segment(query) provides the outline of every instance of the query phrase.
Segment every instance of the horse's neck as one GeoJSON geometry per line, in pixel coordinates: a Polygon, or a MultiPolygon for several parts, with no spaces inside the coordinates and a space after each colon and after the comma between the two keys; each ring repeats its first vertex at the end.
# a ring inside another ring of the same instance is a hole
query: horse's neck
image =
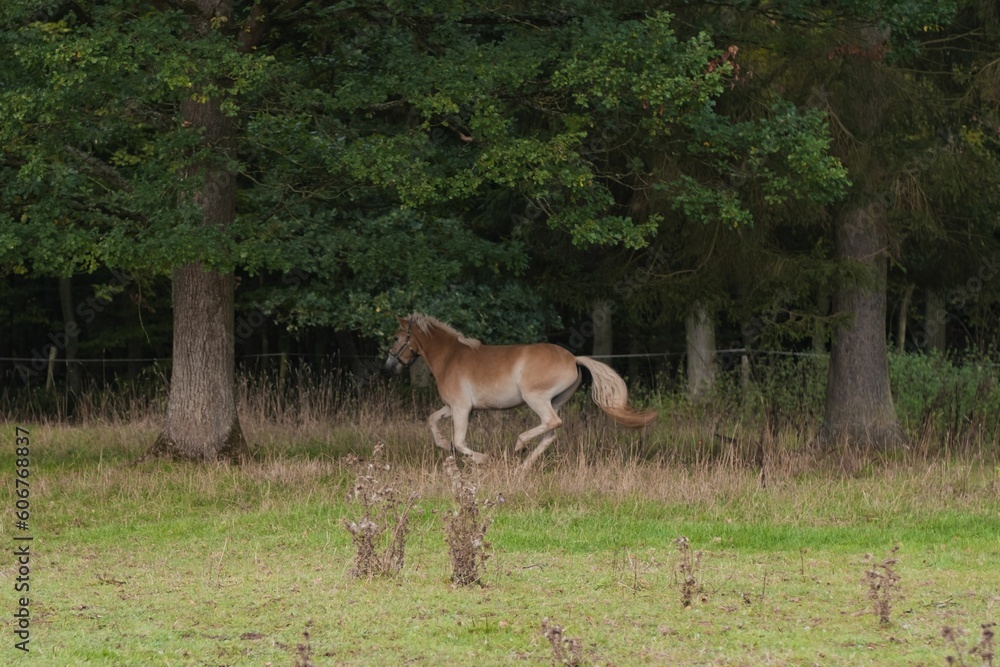
{"type": "Polygon", "coordinates": [[[436,374],[437,370],[460,348],[464,346],[456,338],[444,332],[434,330],[431,334],[424,336],[422,341],[423,353],[425,360],[432,373],[436,374]]]}

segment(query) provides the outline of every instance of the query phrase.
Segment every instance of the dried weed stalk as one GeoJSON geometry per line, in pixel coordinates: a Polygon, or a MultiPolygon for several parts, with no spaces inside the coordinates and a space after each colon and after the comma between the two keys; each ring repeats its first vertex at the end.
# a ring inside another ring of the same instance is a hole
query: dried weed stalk
{"type": "Polygon", "coordinates": [[[351,535],[356,551],[355,567],[350,571],[355,578],[394,575],[402,569],[405,556],[405,543],[409,528],[409,516],[417,497],[414,493],[403,496],[390,483],[379,478],[390,471],[390,465],[381,461],[385,443],[379,442],[375,445],[370,462],[365,462],[350,456],[347,463],[355,471],[355,483],[348,493],[347,500],[359,504],[363,512],[361,518],[355,521],[345,519],[345,527],[351,535]]]}
{"type": "Polygon", "coordinates": [[[688,538],[682,537],[675,539],[680,557],[678,567],[681,577],[681,601],[683,609],[691,606],[695,596],[700,590],[696,575],[702,553],[698,551],[692,552],[688,538]]]}
{"type": "Polygon", "coordinates": [[[583,653],[582,646],[579,640],[565,636],[563,627],[557,624],[552,624],[547,618],[542,621],[543,634],[550,644],[553,652],[553,664],[557,666],[576,667],[583,665],[583,653]]]}
{"type": "Polygon", "coordinates": [[[303,632],[304,643],[297,643],[295,659],[294,663],[295,667],[315,667],[315,663],[312,661],[311,654],[312,653],[309,638],[309,631],[303,632]]]}
{"type": "Polygon", "coordinates": [[[618,585],[631,591],[634,595],[648,587],[648,583],[642,576],[648,568],[648,564],[643,562],[629,550],[624,548],[616,551],[612,564],[618,585]]]}
{"type": "MultiPolygon", "coordinates": [[[[891,621],[891,613],[893,604],[901,595],[899,588],[900,577],[895,568],[899,561],[894,557],[900,548],[898,544],[891,549],[887,558],[880,563],[874,563],[871,568],[865,572],[865,582],[868,588],[868,598],[872,602],[874,614],[878,617],[880,625],[888,625],[891,621]]],[[[870,554],[865,558],[871,558],[870,554]]]]}
{"type": "MultiPolygon", "coordinates": [[[[978,643],[966,652],[970,655],[978,655],[982,665],[993,667],[995,654],[994,635],[995,622],[981,624],[981,635],[978,643]]],[[[947,626],[942,629],[942,637],[957,651],[955,656],[950,655],[946,656],[946,665],[953,665],[966,666],[963,656],[964,651],[958,644],[957,637],[959,633],[947,626]]]]}
{"type": "Polygon", "coordinates": [[[459,470],[454,457],[449,455],[444,464],[444,469],[451,481],[452,493],[458,507],[444,516],[446,538],[453,568],[452,583],[464,586],[481,582],[482,568],[491,555],[489,542],[485,541],[485,536],[492,522],[492,517],[480,518],[480,511],[504,502],[503,496],[499,496],[495,501],[476,499],[477,486],[466,478],[459,470]]]}

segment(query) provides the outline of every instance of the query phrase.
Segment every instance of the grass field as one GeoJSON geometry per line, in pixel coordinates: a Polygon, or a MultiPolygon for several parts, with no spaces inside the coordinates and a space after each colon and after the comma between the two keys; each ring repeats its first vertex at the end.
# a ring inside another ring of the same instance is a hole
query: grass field
{"type": "Polygon", "coordinates": [[[465,471],[484,498],[503,494],[506,503],[490,508],[492,553],[480,586],[453,586],[442,522],[453,506],[448,479],[421,421],[423,405],[387,409],[353,407],[330,419],[304,409],[272,419],[264,408],[245,408],[244,429],[258,450],[257,461],[242,467],[152,462],[128,466],[156,436],[154,419],[90,420],[73,426],[30,424],[31,452],[30,654],[14,649],[17,603],[14,517],[15,423],[0,424],[4,556],[1,561],[2,664],[71,665],[944,665],[950,655],[969,665],[990,664],[972,650],[982,639],[981,625],[995,621],[1000,595],[1000,473],[988,442],[949,452],[921,445],[896,455],[819,457],[802,447],[808,435],[793,431],[764,439],[746,425],[667,418],[645,435],[617,431],[591,410],[576,406],[545,464],[521,477],[505,453],[529,414],[479,414],[471,426],[472,445],[496,457],[491,465],[465,471]],[[391,470],[380,473],[398,489],[418,495],[402,571],[391,578],[357,579],[350,576],[355,552],[343,521],[361,511],[345,497],[354,480],[344,455],[367,456],[378,439],[386,442],[391,470]],[[885,624],[875,609],[866,572],[875,572],[898,544],[888,598],[885,624]],[[542,629],[543,620],[580,644],[559,659],[542,629]],[[676,541],[682,536],[691,544],[686,555],[676,541]]]}

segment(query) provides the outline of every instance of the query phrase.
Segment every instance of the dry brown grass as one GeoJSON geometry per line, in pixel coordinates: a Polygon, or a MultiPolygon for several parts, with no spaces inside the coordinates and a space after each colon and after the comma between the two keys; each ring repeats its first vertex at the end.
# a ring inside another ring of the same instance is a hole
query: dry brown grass
{"type": "MultiPolygon", "coordinates": [[[[873,494],[872,512],[891,512],[917,498],[928,508],[973,509],[984,492],[1000,498],[1000,479],[985,480],[984,473],[997,463],[994,445],[984,440],[971,440],[959,451],[941,452],[934,437],[922,439],[897,452],[874,452],[848,447],[827,454],[809,447],[813,433],[808,425],[790,426],[776,432],[719,409],[694,408],[678,405],[665,411],[658,425],[642,431],[620,430],[581,394],[564,409],[564,426],[544,459],[528,472],[518,470],[519,459],[512,451],[516,435],[534,423],[537,417],[528,409],[475,412],[470,425],[470,446],[491,456],[491,464],[477,468],[461,460],[482,495],[493,497],[502,492],[509,501],[539,504],[597,498],[616,505],[640,500],[683,505],[710,506],[738,500],[749,514],[813,515],[851,488],[855,490],[907,480],[900,495],[873,494]]],[[[433,390],[404,392],[395,384],[380,383],[361,389],[346,389],[333,379],[303,376],[280,391],[243,380],[237,387],[242,428],[256,456],[253,463],[226,472],[234,485],[267,484],[294,487],[297,494],[328,493],[331,479],[343,479],[348,475],[341,460],[348,455],[368,456],[376,442],[382,441],[400,485],[425,498],[450,499],[452,486],[441,466],[447,454],[434,446],[424,418],[439,406],[433,390]]],[[[44,442],[52,460],[62,465],[96,457],[99,462],[69,483],[127,485],[128,477],[142,474],[107,466],[136,458],[156,439],[163,408],[156,400],[121,402],[94,400],[74,423],[45,422],[33,427],[36,442],[44,442]]],[[[204,474],[194,465],[175,470],[187,485],[212,484],[217,473],[204,474]]]]}
{"type": "MultiPolygon", "coordinates": [[[[1000,480],[983,478],[990,460],[986,454],[955,457],[932,456],[918,445],[892,455],[847,449],[835,455],[816,454],[792,433],[780,434],[769,444],[761,461],[759,433],[744,425],[732,425],[726,440],[713,439],[713,431],[699,438],[694,424],[662,425],[643,434],[619,430],[602,415],[577,406],[545,459],[526,473],[518,469],[520,459],[512,454],[512,441],[533,416],[519,411],[476,414],[472,427],[472,446],[491,455],[491,464],[477,467],[461,461],[484,496],[503,494],[512,502],[545,504],[597,498],[616,505],[641,500],[682,505],[709,506],[738,500],[750,514],[777,512],[788,517],[814,514],[847,491],[900,483],[900,495],[873,494],[872,513],[890,513],[918,498],[923,507],[957,510],[974,509],[983,492],[1000,498],[1000,480]],[[762,470],[767,481],[766,494],[762,485],[762,470]]],[[[243,429],[257,454],[255,462],[224,472],[234,485],[268,484],[296,488],[296,494],[328,493],[331,478],[345,479],[347,472],[341,459],[350,454],[367,457],[378,440],[386,442],[386,456],[401,486],[425,498],[450,499],[451,483],[441,466],[447,454],[434,446],[422,417],[431,409],[421,398],[395,399],[379,405],[360,401],[324,418],[314,409],[306,419],[299,412],[272,419],[260,411],[242,410],[243,429]]],[[[32,427],[35,442],[45,443],[46,456],[59,466],[96,458],[98,465],[68,480],[72,484],[129,486],[129,478],[141,479],[142,473],[121,468],[120,463],[137,458],[156,437],[160,421],[149,414],[128,422],[105,418],[80,425],[44,424],[32,427]]],[[[212,467],[180,466],[173,472],[193,487],[213,484],[219,473],[212,467]]]]}

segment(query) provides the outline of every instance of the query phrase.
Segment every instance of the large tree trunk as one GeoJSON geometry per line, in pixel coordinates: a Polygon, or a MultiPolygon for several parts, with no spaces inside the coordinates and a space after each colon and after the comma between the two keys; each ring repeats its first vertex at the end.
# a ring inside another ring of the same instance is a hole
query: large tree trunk
{"type": "Polygon", "coordinates": [[[239,461],[248,457],[248,449],[242,434],[236,410],[234,383],[234,283],[232,275],[224,275],[207,270],[198,264],[190,264],[173,270],[173,297],[174,319],[172,371],[166,418],[163,431],[149,453],[176,459],[203,461],[221,459],[239,461]]]}
{"type": "Polygon", "coordinates": [[[716,361],[715,357],[716,345],[714,323],[703,304],[697,303],[691,313],[686,317],[687,377],[688,391],[691,398],[695,400],[703,399],[715,391],[716,361]]]}
{"type": "MultiPolygon", "coordinates": [[[[221,459],[240,461],[249,457],[249,451],[241,430],[236,410],[235,392],[234,279],[232,274],[221,274],[205,268],[198,262],[174,269],[172,277],[173,316],[173,343],[171,380],[166,418],[162,432],[150,450],[150,454],[176,459],[206,461],[221,459]]],[[[211,204],[205,207],[207,221],[211,204]]]]}
{"type": "Polygon", "coordinates": [[[834,446],[845,441],[871,446],[883,447],[899,443],[902,435],[889,387],[886,333],[887,260],[885,255],[886,237],[883,207],[875,202],[864,206],[848,206],[838,216],[836,222],[836,258],[859,267],[861,275],[839,286],[834,299],[834,313],[848,316],[849,320],[833,332],[826,404],[821,440],[828,446],[834,446]]]}
{"type": "Polygon", "coordinates": [[[890,73],[882,58],[888,38],[887,28],[872,24],[859,26],[849,37],[848,50],[841,55],[839,85],[832,101],[843,130],[835,130],[836,150],[849,170],[854,186],[849,199],[835,215],[835,256],[838,261],[855,269],[851,276],[840,280],[834,296],[833,311],[836,316],[846,316],[846,321],[833,331],[825,412],[820,441],[831,448],[847,442],[876,447],[893,446],[902,440],[902,433],[895,411],[889,383],[886,327],[888,234],[886,226],[885,194],[888,182],[886,156],[890,147],[884,144],[889,107],[890,73]]]}
{"type": "MultiPolygon", "coordinates": [[[[222,459],[237,462],[249,458],[249,452],[236,412],[235,390],[234,279],[232,273],[220,274],[195,262],[173,270],[173,343],[172,372],[166,419],[162,432],[148,454],[185,460],[208,461],[222,459]]],[[[188,169],[187,178],[201,179],[193,193],[193,201],[201,209],[205,226],[227,226],[234,220],[236,188],[234,175],[227,170],[226,159],[233,155],[235,142],[233,122],[222,110],[218,97],[200,100],[193,94],[182,101],[180,110],[184,122],[202,131],[203,142],[214,154],[188,169]]],[[[194,32],[207,32],[220,4],[198,0],[201,15],[191,20],[194,32]]]]}

